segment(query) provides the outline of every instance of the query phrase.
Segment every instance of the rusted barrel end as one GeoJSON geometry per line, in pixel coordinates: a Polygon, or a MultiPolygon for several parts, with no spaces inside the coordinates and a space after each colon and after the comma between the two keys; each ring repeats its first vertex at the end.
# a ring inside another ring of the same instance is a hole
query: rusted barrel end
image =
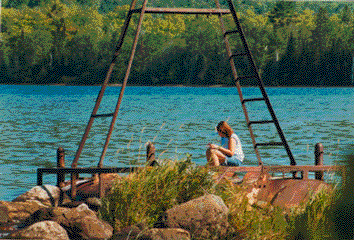
{"type": "MultiPolygon", "coordinates": [[[[315,152],[314,150],[315,158],[315,165],[318,166],[322,166],[324,165],[324,161],[323,159],[324,149],[322,143],[317,143],[315,146],[315,152]]],[[[318,180],[323,180],[324,175],[323,171],[318,171],[320,172],[315,172],[315,179],[318,180]]]]}
{"type": "MultiPolygon", "coordinates": [[[[65,150],[61,147],[60,146],[57,150],[57,168],[65,168],[65,150]]],[[[65,174],[63,173],[58,173],[57,178],[57,185],[58,187],[62,187],[65,181],[65,174]]]]}

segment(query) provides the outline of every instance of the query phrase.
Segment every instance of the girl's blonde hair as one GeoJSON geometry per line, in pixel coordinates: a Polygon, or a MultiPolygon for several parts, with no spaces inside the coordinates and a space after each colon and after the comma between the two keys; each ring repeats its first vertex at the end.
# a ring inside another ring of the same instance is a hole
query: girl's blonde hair
{"type": "Polygon", "coordinates": [[[231,137],[231,136],[234,132],[231,127],[230,127],[226,121],[223,121],[219,122],[216,128],[218,129],[216,130],[224,134],[229,138],[231,137]]]}

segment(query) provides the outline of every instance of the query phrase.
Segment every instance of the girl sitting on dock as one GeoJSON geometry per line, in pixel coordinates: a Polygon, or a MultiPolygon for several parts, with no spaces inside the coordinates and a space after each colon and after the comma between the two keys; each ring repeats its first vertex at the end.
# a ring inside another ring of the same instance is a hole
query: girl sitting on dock
{"type": "Polygon", "coordinates": [[[220,121],[217,126],[216,129],[218,133],[221,138],[221,146],[214,144],[209,143],[208,148],[206,152],[207,161],[210,166],[220,166],[218,165],[227,166],[240,166],[244,158],[244,154],[242,150],[242,146],[240,141],[238,137],[234,132],[230,126],[224,121],[220,121]]]}

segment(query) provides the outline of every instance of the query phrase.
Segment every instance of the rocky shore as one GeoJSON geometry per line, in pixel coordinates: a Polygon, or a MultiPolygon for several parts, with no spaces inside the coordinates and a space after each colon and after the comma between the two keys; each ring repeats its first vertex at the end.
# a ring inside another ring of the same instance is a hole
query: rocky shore
{"type": "MultiPolygon", "coordinates": [[[[200,197],[178,205],[166,210],[152,227],[142,223],[126,227],[114,232],[114,227],[99,218],[98,211],[101,205],[101,200],[95,197],[99,188],[94,179],[89,183],[81,183],[81,193],[81,200],[72,202],[69,197],[70,188],[61,188],[49,185],[37,186],[9,202],[0,201],[0,233],[4,239],[108,239],[116,240],[123,239],[219,239],[227,234],[229,209],[220,196],[206,193],[200,197]]],[[[269,176],[261,175],[254,173],[247,173],[241,182],[230,176],[224,176],[237,184],[243,184],[249,207],[263,208],[268,207],[279,207],[286,213],[292,208],[308,200],[311,195],[325,188],[332,188],[323,181],[315,180],[280,179],[273,179],[269,176]]],[[[106,191],[108,191],[113,182],[118,176],[112,177],[112,174],[106,174],[106,191]]]]}

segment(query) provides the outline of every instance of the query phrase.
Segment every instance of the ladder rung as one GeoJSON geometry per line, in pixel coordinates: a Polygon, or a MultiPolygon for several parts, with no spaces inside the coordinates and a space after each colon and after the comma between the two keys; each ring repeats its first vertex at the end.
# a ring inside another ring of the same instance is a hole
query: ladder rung
{"type": "Polygon", "coordinates": [[[100,114],[92,115],[90,116],[96,118],[99,117],[112,117],[113,115],[113,113],[108,113],[110,114],[100,114]]]}
{"type": "Polygon", "coordinates": [[[224,33],[224,37],[226,37],[226,35],[234,33],[238,33],[240,31],[236,30],[231,30],[233,31],[227,31],[224,33]]]}
{"type": "Polygon", "coordinates": [[[255,148],[259,146],[281,146],[285,144],[282,142],[269,142],[267,143],[259,143],[255,144],[255,148]]]}
{"type": "Polygon", "coordinates": [[[233,54],[228,58],[230,59],[234,57],[241,56],[245,56],[248,54],[245,52],[241,52],[239,53],[233,54]]]}
{"type": "Polygon", "coordinates": [[[265,120],[261,121],[250,121],[248,124],[249,127],[251,124],[261,124],[274,123],[274,121],[272,120],[265,120]]]}
{"type": "Polygon", "coordinates": [[[237,77],[237,80],[247,79],[258,78],[258,75],[250,75],[248,76],[243,76],[237,77]]]}
{"type": "Polygon", "coordinates": [[[263,101],[266,99],[262,98],[252,98],[248,99],[244,99],[242,100],[242,104],[244,104],[246,102],[259,101],[263,101]]]}

